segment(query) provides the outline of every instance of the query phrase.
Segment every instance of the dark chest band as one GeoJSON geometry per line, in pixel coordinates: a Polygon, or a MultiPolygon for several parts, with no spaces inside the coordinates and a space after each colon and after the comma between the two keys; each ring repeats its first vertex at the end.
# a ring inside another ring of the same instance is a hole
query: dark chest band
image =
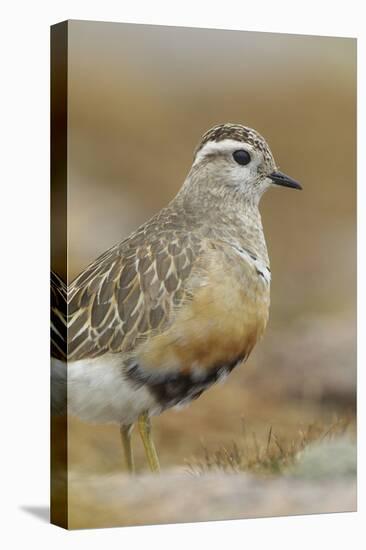
{"type": "Polygon", "coordinates": [[[187,373],[163,371],[155,372],[148,372],[142,368],[135,362],[128,366],[125,372],[126,378],[134,384],[136,388],[144,386],[149,389],[163,409],[168,408],[185,403],[197,398],[207,389],[215,383],[226,377],[244,358],[240,356],[230,363],[217,365],[207,370],[200,372],[195,371],[187,373]]]}

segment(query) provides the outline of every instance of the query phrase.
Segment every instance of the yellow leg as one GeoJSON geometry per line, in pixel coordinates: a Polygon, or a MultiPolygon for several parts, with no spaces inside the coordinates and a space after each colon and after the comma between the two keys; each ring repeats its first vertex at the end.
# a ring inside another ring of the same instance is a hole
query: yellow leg
{"type": "Polygon", "coordinates": [[[120,431],[121,437],[125,458],[129,472],[132,474],[136,471],[135,470],[133,452],[131,442],[131,435],[133,426],[132,424],[127,426],[123,425],[120,426],[120,431]]]}
{"type": "Polygon", "coordinates": [[[144,413],[139,416],[138,422],[139,430],[142,440],[149,465],[152,472],[159,472],[160,470],[159,462],[155,447],[153,441],[151,434],[151,422],[149,417],[147,413],[144,413]]]}

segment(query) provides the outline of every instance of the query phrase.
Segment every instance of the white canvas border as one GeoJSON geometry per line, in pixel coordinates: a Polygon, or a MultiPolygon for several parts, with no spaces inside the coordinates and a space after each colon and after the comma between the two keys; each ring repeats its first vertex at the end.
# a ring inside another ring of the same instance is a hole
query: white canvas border
{"type": "MultiPolygon", "coordinates": [[[[362,29],[362,2],[312,1],[297,3],[282,0],[251,3],[227,0],[223,3],[188,1],[183,2],[141,1],[132,3],[65,0],[61,2],[8,2],[2,18],[2,123],[3,134],[1,179],[2,195],[2,331],[2,436],[1,538],[6,538],[4,547],[17,548],[30,544],[41,548],[101,548],[139,548],[149,544],[150,548],[220,548],[229,546],[263,548],[321,548],[325,545],[334,549],[348,547],[361,548],[361,526],[364,519],[363,468],[359,469],[359,513],[279,518],[156,527],[109,529],[67,533],[26,512],[24,506],[47,506],[49,494],[48,381],[45,371],[48,367],[48,299],[49,109],[49,25],[70,18],[293,33],[358,37],[359,81],[359,121],[365,120],[365,34],[362,29]]],[[[365,175],[365,128],[359,126],[359,184],[358,199],[359,221],[358,243],[359,255],[359,426],[364,426],[365,412],[362,404],[363,382],[362,366],[365,362],[365,289],[365,215],[366,208],[365,175]]],[[[359,438],[359,465],[365,462],[364,437],[359,438]]]]}

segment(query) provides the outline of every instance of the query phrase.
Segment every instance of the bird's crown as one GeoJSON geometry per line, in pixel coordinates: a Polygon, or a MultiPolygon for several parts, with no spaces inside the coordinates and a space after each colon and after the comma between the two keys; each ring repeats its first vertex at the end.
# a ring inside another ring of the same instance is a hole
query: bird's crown
{"type": "Polygon", "coordinates": [[[255,149],[257,149],[262,152],[265,161],[272,162],[273,157],[266,140],[255,130],[240,124],[224,123],[225,124],[220,124],[213,127],[204,133],[200,142],[195,151],[195,156],[201,150],[206,143],[211,142],[219,142],[225,140],[232,140],[249,144],[255,149]]]}

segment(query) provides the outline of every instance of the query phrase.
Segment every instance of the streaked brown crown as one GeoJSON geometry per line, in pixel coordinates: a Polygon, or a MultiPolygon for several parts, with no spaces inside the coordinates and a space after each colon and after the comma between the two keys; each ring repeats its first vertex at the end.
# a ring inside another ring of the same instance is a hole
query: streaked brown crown
{"type": "Polygon", "coordinates": [[[272,161],[273,157],[268,145],[264,138],[255,130],[239,124],[227,123],[223,123],[215,126],[208,130],[202,137],[201,141],[195,151],[195,155],[205,144],[211,141],[218,142],[223,140],[230,139],[247,143],[260,150],[263,154],[266,161],[272,161]]]}

